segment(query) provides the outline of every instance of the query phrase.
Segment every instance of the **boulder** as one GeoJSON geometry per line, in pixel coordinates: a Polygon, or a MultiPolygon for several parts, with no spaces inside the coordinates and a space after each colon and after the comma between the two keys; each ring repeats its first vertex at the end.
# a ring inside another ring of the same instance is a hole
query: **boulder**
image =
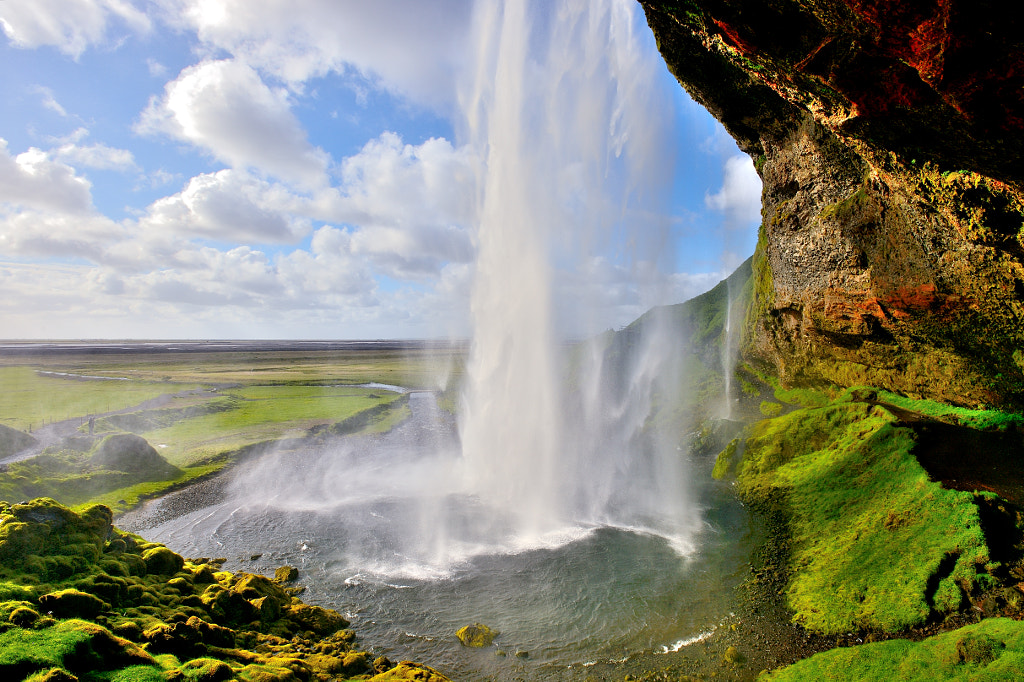
{"type": "Polygon", "coordinates": [[[486,647],[491,645],[493,641],[500,633],[481,623],[476,623],[472,625],[465,626],[457,631],[456,635],[459,640],[464,646],[478,648],[486,647]]]}
{"type": "Polygon", "coordinates": [[[96,447],[89,462],[96,467],[144,476],[144,480],[164,480],[177,477],[182,472],[169,463],[143,438],[134,434],[114,434],[103,439],[96,447]]]}
{"type": "Polygon", "coordinates": [[[60,618],[78,617],[82,618],[93,619],[102,612],[110,609],[109,605],[94,595],[75,589],[66,589],[42,595],[39,599],[40,606],[43,610],[60,618]]]}
{"type": "Polygon", "coordinates": [[[164,546],[157,546],[149,549],[145,551],[142,557],[145,563],[147,573],[154,575],[172,575],[183,569],[184,563],[184,559],[179,555],[164,546]]]}

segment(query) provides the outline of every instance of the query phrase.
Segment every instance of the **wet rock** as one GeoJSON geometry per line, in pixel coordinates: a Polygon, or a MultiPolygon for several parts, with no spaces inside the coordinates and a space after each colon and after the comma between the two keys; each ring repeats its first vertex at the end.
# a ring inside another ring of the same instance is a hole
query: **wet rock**
{"type": "Polygon", "coordinates": [[[481,623],[476,623],[472,625],[465,626],[457,631],[456,635],[459,640],[464,646],[478,648],[486,647],[491,645],[493,641],[500,633],[481,623]]]}
{"type": "Polygon", "coordinates": [[[298,577],[299,573],[297,568],[290,566],[281,566],[275,572],[274,580],[282,583],[295,581],[298,577]]]}

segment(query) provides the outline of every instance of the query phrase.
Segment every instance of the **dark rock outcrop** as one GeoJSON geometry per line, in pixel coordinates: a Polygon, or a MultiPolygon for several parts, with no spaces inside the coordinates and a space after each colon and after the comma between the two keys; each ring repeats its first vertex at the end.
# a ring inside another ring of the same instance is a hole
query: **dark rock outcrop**
{"type": "Polygon", "coordinates": [[[763,181],[763,221],[754,266],[754,300],[748,321],[747,355],[770,364],[786,383],[829,381],[843,385],[868,384],[957,404],[1024,406],[1024,136],[1024,49],[1020,21],[993,3],[952,0],[902,2],[850,0],[689,0],[677,3],[640,0],[668,66],[691,95],[719,119],[753,161],[763,181]]]}

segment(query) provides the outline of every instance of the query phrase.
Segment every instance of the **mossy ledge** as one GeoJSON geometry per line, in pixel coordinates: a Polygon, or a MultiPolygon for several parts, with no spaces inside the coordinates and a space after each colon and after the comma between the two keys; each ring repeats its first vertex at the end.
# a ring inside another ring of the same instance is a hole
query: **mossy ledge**
{"type": "Polygon", "coordinates": [[[1024,452],[1021,415],[950,407],[862,387],[821,393],[777,390],[775,398],[790,403],[786,414],[756,422],[719,454],[713,476],[734,482],[740,498],[762,514],[783,520],[773,528],[772,546],[785,549],[750,580],[775,586],[795,622],[811,634],[870,642],[888,640],[883,646],[845,648],[818,655],[773,674],[772,679],[892,679],[892,669],[915,671],[907,679],[963,679],[979,673],[986,679],[1021,679],[1024,675],[1024,552],[1024,515],[1021,511],[1024,487],[997,466],[987,479],[966,453],[985,448],[991,457],[1019,458],[1024,452]],[[976,639],[987,647],[985,656],[961,652],[976,646],[976,639]],[[969,479],[949,473],[954,465],[975,475],[969,479]],[[955,628],[982,621],[971,628],[955,628]]]}
{"type": "Polygon", "coordinates": [[[305,682],[335,680],[415,680],[442,682],[448,678],[426,666],[407,661],[396,663],[357,649],[348,621],[337,612],[301,602],[297,590],[265,576],[221,571],[222,558],[186,560],[166,547],[114,528],[110,508],[97,504],[77,513],[47,497],[23,503],[0,502],[0,680],[68,680],[118,682],[182,681],[305,682]]]}

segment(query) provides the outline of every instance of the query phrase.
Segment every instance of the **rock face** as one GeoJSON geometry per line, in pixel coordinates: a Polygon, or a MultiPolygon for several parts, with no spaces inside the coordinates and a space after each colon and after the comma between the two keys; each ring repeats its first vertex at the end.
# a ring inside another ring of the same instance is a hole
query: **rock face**
{"type": "Polygon", "coordinates": [[[753,161],[763,181],[762,225],[753,276],[755,299],[750,312],[745,343],[748,356],[770,364],[786,383],[829,381],[844,385],[869,384],[908,394],[960,404],[1024,406],[1024,64],[1021,22],[992,3],[957,0],[811,0],[685,0],[681,3],[640,0],[668,66],[691,95],[719,119],[753,161]]]}

